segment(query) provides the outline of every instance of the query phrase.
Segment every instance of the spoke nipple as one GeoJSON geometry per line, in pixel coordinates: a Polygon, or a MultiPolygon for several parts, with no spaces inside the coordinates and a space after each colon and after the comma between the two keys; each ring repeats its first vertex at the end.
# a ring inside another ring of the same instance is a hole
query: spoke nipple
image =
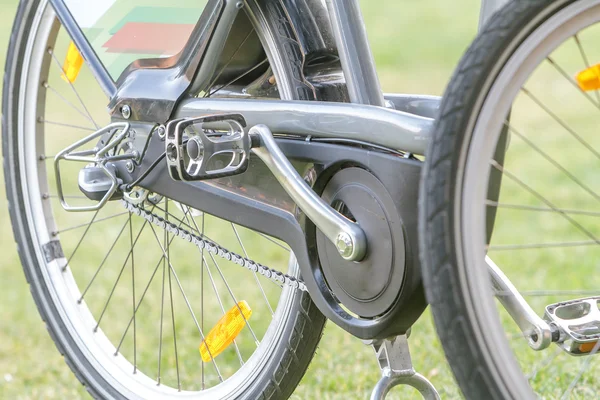
{"type": "Polygon", "coordinates": [[[270,76],[268,80],[269,84],[274,85],[276,84],[276,80],[275,76],[270,76]]]}
{"type": "Polygon", "coordinates": [[[48,193],[44,193],[42,196],[42,199],[46,200],[49,199],[50,195],[48,193]]]}
{"type": "Polygon", "coordinates": [[[44,81],[42,84],[42,85],[44,88],[48,88],[49,86],[48,82],[44,81]]]}
{"type": "Polygon", "coordinates": [[[338,251],[343,258],[347,258],[351,256],[354,250],[352,239],[349,234],[345,232],[338,233],[336,240],[336,246],[338,251]]]}
{"type": "Polygon", "coordinates": [[[40,161],[44,161],[46,159],[45,155],[41,154],[40,156],[39,154],[38,160],[40,161]]]}
{"type": "Polygon", "coordinates": [[[52,230],[51,235],[54,237],[58,236],[59,232],[57,231],[53,231],[52,230]]]}
{"type": "Polygon", "coordinates": [[[236,5],[236,8],[239,9],[243,8],[244,6],[244,2],[242,1],[238,1],[236,5]]]}

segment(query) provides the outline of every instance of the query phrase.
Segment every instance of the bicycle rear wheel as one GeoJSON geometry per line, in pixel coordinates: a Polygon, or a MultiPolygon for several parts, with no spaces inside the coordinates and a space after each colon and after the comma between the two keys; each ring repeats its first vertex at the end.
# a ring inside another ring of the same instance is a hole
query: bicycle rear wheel
{"type": "Polygon", "coordinates": [[[600,110],[600,98],[597,91],[583,91],[574,77],[600,61],[598,42],[600,35],[600,2],[596,0],[524,0],[511,2],[491,19],[463,58],[445,94],[434,138],[429,148],[424,175],[421,205],[421,247],[425,282],[437,329],[450,365],[465,396],[470,399],[594,398],[600,388],[598,351],[599,323],[597,314],[600,279],[595,261],[600,254],[598,244],[598,183],[596,171],[600,164],[597,120],[600,110]],[[536,313],[543,315],[547,306],[563,308],[563,318],[583,317],[587,322],[583,325],[574,320],[569,329],[593,340],[583,346],[572,339],[564,330],[546,350],[537,352],[529,347],[528,341],[539,339],[533,333],[521,334],[498,300],[508,294],[491,288],[487,257],[492,260],[511,280],[536,313]],[[561,302],[580,299],[566,306],[561,302]]]}
{"type": "MultiPolygon", "coordinates": [[[[326,322],[306,292],[278,285],[215,255],[200,251],[192,244],[159,229],[113,201],[96,214],[66,213],[56,198],[54,173],[50,165],[56,152],[107,123],[106,98],[85,68],[74,86],[61,79],[62,65],[69,41],[47,0],[22,0],[11,38],[4,80],[2,129],[5,178],[13,229],[24,271],[41,315],[58,348],[77,377],[95,398],[182,398],[223,399],[287,398],[294,391],[312,358],[326,322]],[[238,337],[224,352],[203,363],[198,352],[199,345],[228,309],[235,310],[243,300],[253,309],[238,337]]],[[[176,225],[212,240],[240,254],[298,277],[300,270],[285,244],[156,195],[145,203],[146,209],[176,225]]],[[[311,100],[309,91],[299,90],[302,56],[290,43],[294,38],[281,4],[247,1],[246,9],[272,67],[265,63],[263,69],[280,82],[275,92],[288,99],[311,100]]],[[[73,202],[82,195],[71,193],[73,202]]]]}

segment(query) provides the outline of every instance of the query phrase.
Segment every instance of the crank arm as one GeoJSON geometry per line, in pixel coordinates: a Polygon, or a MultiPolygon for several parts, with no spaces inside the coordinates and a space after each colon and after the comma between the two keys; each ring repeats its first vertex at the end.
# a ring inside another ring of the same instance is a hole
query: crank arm
{"type": "Polygon", "coordinates": [[[359,261],[365,256],[367,245],[366,237],[363,231],[358,225],[337,212],[319,196],[311,188],[297,172],[276,143],[269,128],[264,125],[258,125],[250,128],[250,134],[253,144],[253,152],[262,160],[285,190],[298,206],[331,242],[335,244],[341,256],[346,260],[359,261]]]}
{"type": "MultiPolygon", "coordinates": [[[[355,104],[312,101],[283,101],[279,100],[202,98],[183,101],[176,112],[176,118],[194,118],[207,115],[241,113],[249,126],[264,124],[273,132],[280,134],[359,140],[393,149],[424,155],[435,119],[412,113],[388,108],[355,104]]],[[[437,99],[428,97],[421,102],[409,97],[387,95],[389,105],[413,106],[417,109],[435,106],[437,99]]]]}
{"type": "Polygon", "coordinates": [[[526,337],[527,337],[530,347],[536,350],[542,350],[548,347],[555,340],[558,333],[557,329],[553,329],[547,322],[537,315],[502,271],[487,255],[485,259],[487,266],[492,278],[492,284],[499,300],[526,337]]]}

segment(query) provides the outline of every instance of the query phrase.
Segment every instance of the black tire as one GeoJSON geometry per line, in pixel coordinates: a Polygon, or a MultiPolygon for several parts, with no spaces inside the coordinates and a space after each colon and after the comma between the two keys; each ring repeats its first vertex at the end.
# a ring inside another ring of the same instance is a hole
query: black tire
{"type": "MultiPolygon", "coordinates": [[[[23,59],[34,16],[44,2],[40,0],[22,0],[19,5],[10,41],[4,77],[2,117],[3,151],[3,164],[8,205],[16,244],[27,282],[42,318],[58,349],[76,376],[94,398],[103,399],[127,398],[124,394],[111,386],[93,367],[66,328],[55,303],[50,300],[50,293],[42,274],[44,266],[37,260],[32,233],[27,222],[25,200],[21,187],[23,178],[17,154],[18,150],[16,142],[19,98],[23,59]]],[[[286,399],[291,395],[299,383],[314,355],[326,321],[306,292],[298,291],[295,296],[293,309],[282,340],[262,374],[240,398],[255,399],[286,399]]],[[[302,72],[303,58],[293,28],[285,17],[286,11],[279,1],[247,1],[252,11],[264,18],[268,31],[272,33],[275,48],[269,50],[284,64],[283,72],[290,83],[289,89],[298,100],[314,100],[314,90],[304,79],[302,72]]]]}
{"type": "Polygon", "coordinates": [[[466,399],[499,399],[518,398],[510,387],[513,383],[501,378],[494,370],[501,367],[494,360],[495,356],[479,340],[485,333],[477,322],[472,317],[472,309],[469,305],[474,301],[465,282],[469,279],[462,264],[462,251],[460,242],[456,237],[461,223],[456,209],[462,190],[461,183],[466,160],[465,154],[471,141],[475,123],[482,105],[496,77],[518,47],[534,30],[551,17],[576,1],[521,0],[510,2],[491,18],[463,57],[451,80],[443,98],[433,136],[429,146],[422,178],[420,209],[420,243],[424,282],[428,300],[431,306],[437,332],[454,375],[466,399]]]}

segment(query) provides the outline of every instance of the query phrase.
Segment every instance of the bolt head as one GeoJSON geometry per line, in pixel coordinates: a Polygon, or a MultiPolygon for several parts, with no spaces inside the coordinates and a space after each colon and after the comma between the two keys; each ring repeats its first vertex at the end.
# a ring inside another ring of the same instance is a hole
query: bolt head
{"type": "Polygon", "coordinates": [[[126,105],[124,105],[121,109],[121,111],[123,118],[128,119],[131,117],[131,110],[130,106],[126,105]]]}
{"type": "Polygon", "coordinates": [[[166,131],[164,125],[163,127],[162,125],[157,128],[157,133],[160,139],[164,139],[166,135],[166,131]]]}
{"type": "Polygon", "coordinates": [[[336,242],[336,246],[338,251],[343,258],[349,258],[352,254],[354,250],[354,246],[351,238],[349,234],[343,232],[337,235],[336,242]]]}
{"type": "Polygon", "coordinates": [[[134,170],[134,165],[132,161],[127,161],[126,164],[126,168],[128,172],[132,173],[134,170]]]}

